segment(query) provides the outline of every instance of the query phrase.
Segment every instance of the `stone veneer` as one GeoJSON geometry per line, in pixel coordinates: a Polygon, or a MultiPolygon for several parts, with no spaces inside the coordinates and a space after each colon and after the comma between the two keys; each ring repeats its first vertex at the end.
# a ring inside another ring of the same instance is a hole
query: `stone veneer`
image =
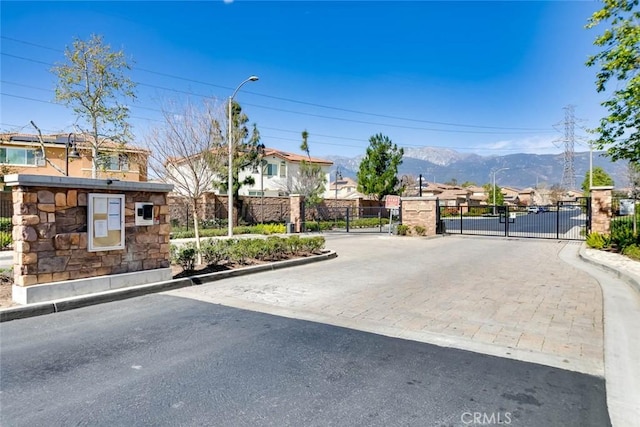
{"type": "Polygon", "coordinates": [[[170,227],[167,194],[173,186],[160,184],[60,177],[46,177],[31,175],[6,175],[5,182],[12,188],[14,208],[13,223],[14,257],[14,286],[26,287],[48,283],[158,269],[168,269],[170,265],[170,227]],[[87,219],[88,193],[125,194],[125,249],[88,252],[87,219]],[[134,207],[135,202],[153,202],[156,224],[151,226],[135,226],[134,207]]]}
{"type": "Polygon", "coordinates": [[[611,219],[613,214],[612,207],[612,196],[613,186],[595,186],[591,188],[591,226],[590,231],[606,235],[609,235],[611,230],[611,219]]]}
{"type": "Polygon", "coordinates": [[[408,226],[410,235],[417,235],[413,227],[418,226],[424,227],[425,231],[424,236],[429,236],[436,235],[436,208],[437,198],[433,197],[403,197],[401,203],[401,212],[402,224],[408,226]]]}

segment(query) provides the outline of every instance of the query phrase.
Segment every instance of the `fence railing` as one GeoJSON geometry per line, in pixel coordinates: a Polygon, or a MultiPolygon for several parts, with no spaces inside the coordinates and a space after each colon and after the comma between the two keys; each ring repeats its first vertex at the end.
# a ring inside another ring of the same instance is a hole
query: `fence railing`
{"type": "Polygon", "coordinates": [[[7,250],[11,249],[12,239],[12,220],[13,212],[12,193],[7,191],[0,191],[0,250],[7,250]]]}

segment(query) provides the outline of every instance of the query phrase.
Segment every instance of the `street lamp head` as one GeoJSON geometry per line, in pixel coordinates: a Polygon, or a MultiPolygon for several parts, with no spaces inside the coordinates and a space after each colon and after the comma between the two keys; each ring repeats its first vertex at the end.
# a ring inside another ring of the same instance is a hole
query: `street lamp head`
{"type": "Polygon", "coordinates": [[[248,80],[251,81],[255,81],[259,80],[258,76],[253,75],[249,77],[248,80]]]}

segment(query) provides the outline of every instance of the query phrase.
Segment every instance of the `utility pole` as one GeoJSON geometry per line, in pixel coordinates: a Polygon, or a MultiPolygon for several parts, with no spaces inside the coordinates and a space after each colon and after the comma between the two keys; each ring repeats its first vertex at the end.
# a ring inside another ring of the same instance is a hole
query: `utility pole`
{"type": "Polygon", "coordinates": [[[423,178],[422,174],[419,174],[419,197],[422,197],[422,178],[423,178]]]}
{"type": "Polygon", "coordinates": [[[557,125],[562,125],[564,134],[563,138],[558,141],[563,142],[564,155],[563,158],[563,174],[561,184],[564,190],[573,190],[576,188],[574,163],[575,151],[575,132],[576,120],[574,112],[576,106],[572,105],[568,105],[564,107],[565,113],[564,121],[557,125]]]}

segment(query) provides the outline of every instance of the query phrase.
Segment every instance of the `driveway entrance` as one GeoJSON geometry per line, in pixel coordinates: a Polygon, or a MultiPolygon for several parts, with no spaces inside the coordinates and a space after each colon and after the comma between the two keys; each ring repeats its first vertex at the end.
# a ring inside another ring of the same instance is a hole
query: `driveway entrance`
{"type": "Polygon", "coordinates": [[[562,261],[560,253],[576,254],[582,243],[545,240],[483,239],[455,236],[428,239],[378,235],[348,235],[327,234],[327,248],[337,251],[339,257],[328,262],[316,263],[282,271],[266,272],[173,291],[169,294],[289,317],[314,321],[387,335],[544,364],[596,375],[603,375],[603,356],[602,293],[598,282],[582,271],[562,261]]]}

